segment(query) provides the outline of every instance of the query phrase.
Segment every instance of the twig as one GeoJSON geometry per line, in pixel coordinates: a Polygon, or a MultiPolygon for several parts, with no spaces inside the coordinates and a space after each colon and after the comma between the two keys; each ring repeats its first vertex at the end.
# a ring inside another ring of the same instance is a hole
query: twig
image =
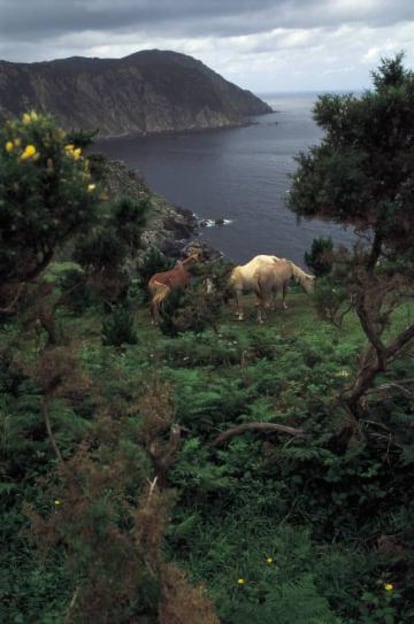
{"type": "Polygon", "coordinates": [[[64,619],[63,624],[68,624],[70,620],[69,619],[72,611],[75,605],[78,595],[79,591],[79,587],[77,587],[74,592],[71,599],[69,606],[64,619]]]}
{"type": "Polygon", "coordinates": [[[42,398],[42,411],[46,428],[51,444],[56,456],[58,461],[62,464],[65,463],[59,449],[51,427],[50,419],[49,404],[47,396],[42,398]]]}

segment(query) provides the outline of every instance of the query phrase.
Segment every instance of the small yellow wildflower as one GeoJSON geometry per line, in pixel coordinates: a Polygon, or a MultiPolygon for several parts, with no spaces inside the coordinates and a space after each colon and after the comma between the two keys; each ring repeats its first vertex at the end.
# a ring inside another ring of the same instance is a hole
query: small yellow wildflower
{"type": "Polygon", "coordinates": [[[95,191],[96,185],[94,184],[89,184],[87,188],[88,193],[89,192],[92,192],[94,189],[95,191]]]}
{"type": "Polygon", "coordinates": [[[72,155],[75,160],[79,159],[81,155],[81,148],[77,148],[73,150],[72,155]]]}
{"type": "Polygon", "coordinates": [[[385,583],[384,586],[384,590],[388,592],[392,591],[394,589],[394,585],[391,583],[385,583]]]}
{"type": "Polygon", "coordinates": [[[245,579],[243,578],[238,578],[237,583],[239,585],[244,585],[245,583],[245,579]]]}
{"type": "Polygon", "coordinates": [[[36,153],[36,148],[32,145],[27,145],[20,157],[20,160],[26,160],[33,157],[36,153]]]}
{"type": "Polygon", "coordinates": [[[266,559],[266,563],[267,565],[271,565],[273,562],[273,561],[272,557],[267,557],[266,559]]]}
{"type": "Polygon", "coordinates": [[[66,144],[64,150],[65,148],[65,151],[69,152],[73,152],[74,148],[74,145],[72,144],[66,144]]]}
{"type": "Polygon", "coordinates": [[[7,141],[5,144],[5,149],[7,152],[11,152],[14,148],[14,144],[13,141],[7,141]]]}
{"type": "Polygon", "coordinates": [[[22,117],[22,120],[25,125],[30,124],[32,120],[31,115],[28,113],[24,113],[22,117]]]}
{"type": "Polygon", "coordinates": [[[21,145],[21,139],[18,137],[14,139],[14,144],[16,147],[20,147],[21,145]]]}
{"type": "Polygon", "coordinates": [[[60,506],[62,504],[61,500],[57,499],[55,500],[54,501],[54,505],[56,506],[60,506]]]}

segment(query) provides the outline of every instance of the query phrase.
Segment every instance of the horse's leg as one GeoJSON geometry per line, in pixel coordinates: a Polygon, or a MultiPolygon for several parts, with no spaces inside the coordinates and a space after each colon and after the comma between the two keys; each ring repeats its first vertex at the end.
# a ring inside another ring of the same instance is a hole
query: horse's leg
{"type": "Polygon", "coordinates": [[[257,317],[257,322],[261,324],[263,324],[264,323],[265,315],[266,299],[263,293],[260,289],[256,289],[255,293],[256,297],[257,317]]]}
{"type": "Polygon", "coordinates": [[[282,306],[284,310],[288,309],[288,304],[287,306],[286,299],[288,286],[288,282],[286,280],[283,284],[282,291],[282,306]]]}
{"type": "Polygon", "coordinates": [[[239,321],[241,321],[244,319],[244,315],[241,303],[242,294],[241,291],[240,291],[236,289],[235,293],[236,305],[236,316],[239,321]]]}
{"type": "Polygon", "coordinates": [[[157,301],[157,296],[155,295],[152,299],[150,303],[151,322],[154,326],[159,324],[159,305],[157,301]]]}
{"type": "Polygon", "coordinates": [[[160,290],[156,291],[152,298],[150,305],[151,314],[152,318],[152,323],[158,326],[160,319],[160,308],[162,301],[166,298],[169,293],[171,289],[167,285],[162,285],[162,288],[160,290]]]}

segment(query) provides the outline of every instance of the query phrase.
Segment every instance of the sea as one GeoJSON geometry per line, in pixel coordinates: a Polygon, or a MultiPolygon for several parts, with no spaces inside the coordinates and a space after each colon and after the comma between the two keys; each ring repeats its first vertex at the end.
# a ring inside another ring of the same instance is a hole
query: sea
{"type": "Polygon", "coordinates": [[[258,254],[270,254],[288,258],[306,269],[304,253],[310,249],[313,239],[322,236],[330,236],[335,244],[351,245],[354,239],[353,232],[326,221],[298,219],[286,206],[291,182],[290,176],[297,170],[296,155],[319,143],[323,134],[312,118],[312,109],[317,99],[318,93],[262,94],[259,96],[272,107],[273,113],[253,117],[250,124],[243,127],[142,137],[127,137],[100,139],[92,148],[112,159],[121,160],[131,169],[144,176],[153,191],[164,197],[170,204],[191,210],[200,221],[199,238],[234,262],[242,264],[258,254]]]}

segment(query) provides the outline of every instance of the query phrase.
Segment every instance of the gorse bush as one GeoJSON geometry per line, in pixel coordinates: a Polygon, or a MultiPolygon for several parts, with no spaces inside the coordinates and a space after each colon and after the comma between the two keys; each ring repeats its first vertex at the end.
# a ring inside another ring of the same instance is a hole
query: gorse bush
{"type": "Polygon", "coordinates": [[[62,131],[51,117],[31,112],[24,114],[22,118],[8,121],[0,129],[0,274],[2,282],[31,280],[39,274],[49,263],[57,247],[82,228],[87,229],[95,220],[99,198],[99,190],[91,178],[87,159],[83,157],[81,148],[69,142],[66,133],[62,131]]]}

